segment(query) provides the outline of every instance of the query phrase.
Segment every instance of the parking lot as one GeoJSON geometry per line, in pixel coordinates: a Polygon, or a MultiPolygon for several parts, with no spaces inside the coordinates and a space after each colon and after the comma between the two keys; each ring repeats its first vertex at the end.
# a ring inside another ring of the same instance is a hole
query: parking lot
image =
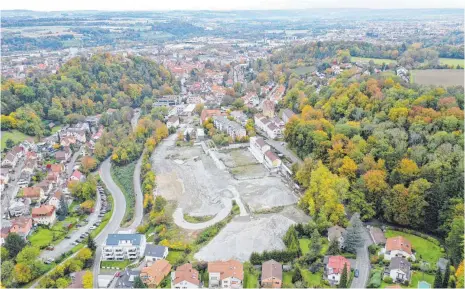
{"type": "Polygon", "coordinates": [[[107,206],[106,196],[103,187],[98,186],[97,189],[98,190],[97,199],[94,212],[89,215],[82,223],[82,221],[76,225],[76,229],[70,232],[65,238],[65,239],[58,244],[54,246],[53,250],[43,250],[40,257],[47,263],[52,261],[57,258],[62,254],[71,250],[75,246],[82,242],[86,243],[88,235],[99,226],[104,215],[109,209],[107,206]]]}

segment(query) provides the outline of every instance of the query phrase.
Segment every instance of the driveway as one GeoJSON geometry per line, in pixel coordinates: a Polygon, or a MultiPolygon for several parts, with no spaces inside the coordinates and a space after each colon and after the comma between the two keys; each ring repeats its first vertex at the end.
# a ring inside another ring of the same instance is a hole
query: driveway
{"type": "Polygon", "coordinates": [[[365,239],[364,246],[357,250],[357,255],[355,267],[354,269],[359,269],[359,278],[353,278],[352,285],[351,283],[351,288],[365,288],[368,280],[370,276],[370,262],[369,257],[368,246],[372,244],[372,241],[370,237],[366,228],[364,228],[363,238],[365,239]]]}
{"type": "MultiPolygon", "coordinates": [[[[100,212],[101,205],[101,198],[99,193],[97,191],[97,201],[95,207],[95,212],[91,213],[85,222],[85,226],[79,227],[70,234],[71,238],[62,240],[60,243],[54,246],[55,248],[53,251],[43,250],[40,256],[43,260],[50,258],[56,259],[64,253],[69,251],[77,245],[71,244],[76,240],[83,234],[86,232],[91,232],[90,227],[98,220],[98,216],[100,212]]],[[[84,239],[83,243],[84,242],[88,239],[84,239]]]]}
{"type": "Polygon", "coordinates": [[[73,171],[73,168],[75,165],[76,160],[79,156],[84,148],[84,145],[82,145],[77,152],[75,152],[67,166],[66,170],[68,178],[69,177],[70,177],[73,171]]]}

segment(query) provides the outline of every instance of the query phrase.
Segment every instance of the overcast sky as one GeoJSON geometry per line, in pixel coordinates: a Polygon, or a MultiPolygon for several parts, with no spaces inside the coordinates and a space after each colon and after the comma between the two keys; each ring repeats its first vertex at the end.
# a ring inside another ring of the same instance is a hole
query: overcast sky
{"type": "Polygon", "coordinates": [[[386,0],[382,1],[370,0],[166,0],[78,0],[4,0],[0,6],[2,10],[19,9],[46,11],[73,10],[224,10],[257,9],[261,10],[272,9],[327,8],[371,8],[375,9],[412,8],[465,8],[465,1],[461,0],[386,0]]]}

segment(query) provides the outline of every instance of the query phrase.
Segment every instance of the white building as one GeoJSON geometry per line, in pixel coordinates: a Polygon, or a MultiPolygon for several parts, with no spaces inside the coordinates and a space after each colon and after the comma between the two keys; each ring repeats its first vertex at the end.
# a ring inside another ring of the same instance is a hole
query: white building
{"type": "Polygon", "coordinates": [[[192,267],[192,264],[188,263],[177,267],[176,271],[171,273],[171,288],[179,289],[196,288],[200,288],[200,283],[199,272],[192,267]]]}
{"type": "Polygon", "coordinates": [[[395,257],[401,257],[406,259],[409,258],[415,259],[415,257],[412,253],[412,246],[410,241],[404,237],[402,236],[397,236],[395,237],[387,238],[385,247],[383,251],[384,251],[384,259],[386,260],[390,260],[395,257]]]}
{"type": "Polygon", "coordinates": [[[32,211],[32,217],[35,224],[38,224],[50,226],[54,224],[56,220],[56,210],[54,206],[48,205],[43,205],[38,208],[33,208],[32,211]]]}
{"type": "Polygon", "coordinates": [[[107,238],[103,247],[102,254],[102,260],[114,260],[137,259],[143,256],[145,251],[146,245],[146,240],[145,235],[141,234],[124,234],[109,234],[107,238]]]}
{"type": "Polygon", "coordinates": [[[144,252],[145,260],[145,261],[149,263],[153,262],[157,260],[165,259],[167,257],[169,250],[168,252],[168,247],[158,245],[148,244],[147,244],[144,252]]]}
{"type": "Polygon", "coordinates": [[[209,288],[231,288],[238,289],[243,287],[242,283],[244,275],[243,270],[243,264],[238,261],[234,260],[227,261],[217,261],[208,263],[209,283],[209,288]]]}
{"type": "Polygon", "coordinates": [[[265,154],[265,152],[270,150],[270,146],[265,143],[262,137],[251,137],[250,140],[250,150],[257,160],[261,163],[263,163],[265,154]]]}
{"type": "Polygon", "coordinates": [[[411,265],[408,261],[401,257],[394,257],[393,259],[392,257],[389,267],[389,275],[395,283],[396,282],[403,282],[409,280],[411,275],[410,272],[411,265]]]}
{"type": "Polygon", "coordinates": [[[246,136],[246,131],[244,127],[243,127],[239,124],[230,120],[223,116],[213,116],[214,124],[217,129],[226,133],[230,136],[234,138],[241,138],[246,136]]]}

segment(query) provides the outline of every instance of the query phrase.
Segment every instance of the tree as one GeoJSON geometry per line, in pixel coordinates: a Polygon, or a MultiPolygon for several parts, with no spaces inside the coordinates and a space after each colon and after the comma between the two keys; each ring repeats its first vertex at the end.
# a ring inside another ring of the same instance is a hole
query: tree
{"type": "Polygon", "coordinates": [[[15,280],[20,283],[27,283],[32,280],[33,276],[32,275],[31,269],[26,264],[22,263],[19,263],[15,265],[13,275],[15,280]]]}
{"type": "Polygon", "coordinates": [[[455,275],[456,279],[457,279],[456,284],[456,288],[464,288],[465,284],[464,283],[464,262],[463,259],[457,268],[455,275]]]}
{"type": "Polygon", "coordinates": [[[339,288],[348,288],[348,285],[350,284],[347,284],[348,280],[348,270],[347,265],[345,262],[344,266],[340,281],[338,287],[339,288]]]}
{"type": "Polygon", "coordinates": [[[22,263],[29,264],[31,263],[38,258],[40,254],[40,250],[38,248],[30,246],[28,246],[22,249],[18,254],[16,258],[16,262],[18,263],[22,263]]]}
{"type": "Polygon", "coordinates": [[[302,276],[301,269],[298,267],[297,266],[294,270],[294,273],[292,277],[292,282],[294,283],[300,281],[302,281],[302,276]]]}
{"type": "Polygon", "coordinates": [[[185,139],[188,143],[190,140],[190,134],[187,132],[186,131],[185,139]]]}
{"type": "Polygon", "coordinates": [[[341,253],[339,240],[336,238],[334,238],[330,243],[326,254],[329,255],[340,255],[341,253]]]}
{"type": "Polygon", "coordinates": [[[463,260],[464,254],[464,220],[463,216],[458,216],[452,221],[451,228],[447,237],[445,241],[448,252],[452,262],[452,264],[459,264],[463,260]]]}
{"type": "Polygon", "coordinates": [[[6,285],[7,281],[11,280],[14,268],[14,262],[11,260],[6,260],[2,258],[1,271],[1,281],[3,285],[6,285]]]}
{"type": "Polygon", "coordinates": [[[442,288],[447,288],[449,287],[450,273],[450,266],[449,262],[447,262],[443,280],[442,288]]]}
{"type": "Polygon", "coordinates": [[[8,148],[8,149],[13,147],[15,144],[13,140],[11,139],[7,139],[5,145],[6,143],[6,148],[8,148]]]}
{"type": "Polygon", "coordinates": [[[81,161],[81,168],[83,172],[83,173],[87,174],[96,168],[97,162],[93,157],[89,156],[84,156],[81,161]]]}
{"type": "Polygon", "coordinates": [[[443,285],[442,276],[441,270],[438,268],[436,272],[435,278],[434,280],[434,284],[433,288],[442,288],[443,285]]]}
{"type": "Polygon", "coordinates": [[[92,235],[89,235],[87,241],[87,246],[91,251],[95,252],[96,248],[96,246],[95,242],[91,236],[92,235]]]}
{"type": "Polygon", "coordinates": [[[55,286],[60,289],[63,288],[67,288],[69,285],[69,281],[65,278],[58,278],[55,282],[55,286]]]}
{"type": "Polygon", "coordinates": [[[64,197],[64,195],[63,194],[60,198],[60,205],[58,211],[57,209],[57,213],[60,217],[60,219],[65,219],[68,214],[68,207],[64,197]]]}
{"type": "Polygon", "coordinates": [[[350,221],[350,226],[347,228],[345,237],[344,238],[344,250],[345,250],[352,253],[356,253],[357,248],[362,247],[364,243],[363,230],[363,226],[362,222],[361,222],[358,214],[357,213],[352,216],[352,217],[350,221]]]}
{"type": "Polygon", "coordinates": [[[9,258],[14,259],[19,252],[26,246],[26,243],[22,237],[15,233],[10,233],[5,240],[4,247],[7,249],[9,253],[9,258]]]}
{"type": "Polygon", "coordinates": [[[311,238],[310,250],[315,254],[319,254],[321,250],[322,246],[321,241],[321,237],[316,227],[312,233],[311,238]]]}
{"type": "Polygon", "coordinates": [[[1,248],[0,246],[1,254],[1,260],[3,261],[7,260],[8,256],[9,258],[9,253],[7,249],[6,248],[2,246],[1,248]]]}
{"type": "Polygon", "coordinates": [[[82,261],[84,263],[88,260],[92,258],[92,254],[93,254],[92,250],[89,248],[83,248],[77,253],[76,258],[78,260],[82,261]]]}
{"type": "Polygon", "coordinates": [[[136,288],[146,288],[148,287],[144,284],[139,276],[135,277],[134,280],[133,287],[136,288]]]}
{"type": "Polygon", "coordinates": [[[93,288],[93,275],[91,271],[86,271],[83,276],[82,279],[82,283],[84,288],[93,288]]]}

